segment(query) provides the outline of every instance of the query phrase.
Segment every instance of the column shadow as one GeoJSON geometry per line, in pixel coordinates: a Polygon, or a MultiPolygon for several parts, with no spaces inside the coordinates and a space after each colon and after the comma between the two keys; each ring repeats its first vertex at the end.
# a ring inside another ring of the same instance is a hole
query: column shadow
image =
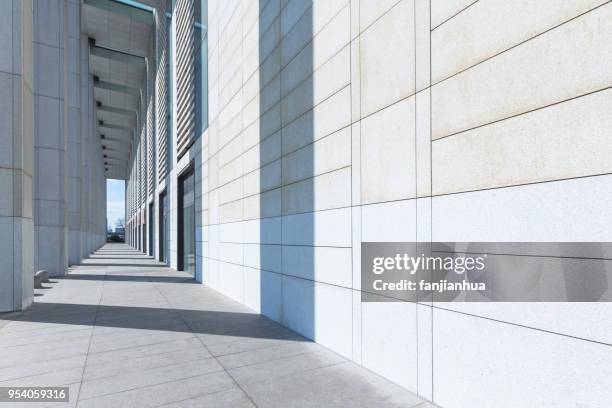
{"type": "Polygon", "coordinates": [[[260,194],[259,198],[260,214],[260,303],[261,313],[310,339],[315,339],[315,331],[314,214],[315,208],[313,134],[314,130],[312,110],[314,106],[313,87],[313,49],[312,45],[313,31],[312,0],[294,0],[286,3],[278,0],[259,0],[259,110],[260,194]]]}
{"type": "Polygon", "coordinates": [[[8,321],[31,322],[45,324],[78,325],[91,325],[97,327],[103,327],[123,329],[155,330],[169,332],[178,332],[246,338],[273,339],[282,339],[294,341],[308,341],[307,339],[265,317],[255,313],[247,313],[223,311],[180,309],[82,304],[46,303],[36,303],[26,312],[1,316],[2,320],[8,321]]]}

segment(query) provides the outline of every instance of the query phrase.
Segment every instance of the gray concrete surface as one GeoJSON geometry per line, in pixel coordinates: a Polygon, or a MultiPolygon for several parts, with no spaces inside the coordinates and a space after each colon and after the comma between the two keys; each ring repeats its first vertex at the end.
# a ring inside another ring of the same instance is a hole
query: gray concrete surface
{"type": "Polygon", "coordinates": [[[66,277],[52,279],[36,292],[35,303],[26,312],[0,315],[0,386],[70,386],[70,406],[89,407],[152,407],[161,406],[184,407],[301,407],[306,406],[329,407],[426,407],[430,405],[411,393],[323,347],[310,341],[209,288],[194,281],[185,274],[166,267],[123,244],[108,244],[70,271],[66,277]]]}

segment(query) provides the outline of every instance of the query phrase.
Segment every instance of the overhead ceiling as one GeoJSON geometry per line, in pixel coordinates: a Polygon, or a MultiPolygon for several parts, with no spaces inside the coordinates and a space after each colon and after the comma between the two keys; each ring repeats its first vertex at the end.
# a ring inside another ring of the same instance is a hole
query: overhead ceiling
{"type": "Polygon", "coordinates": [[[137,124],[137,114],[141,109],[141,97],[146,88],[146,64],[151,38],[154,32],[154,16],[150,7],[155,4],[155,0],[83,0],[82,11],[83,32],[90,38],[90,70],[94,78],[94,97],[96,104],[98,123],[97,130],[103,146],[105,158],[107,178],[126,179],[129,158],[132,147],[132,140],[137,124]]]}

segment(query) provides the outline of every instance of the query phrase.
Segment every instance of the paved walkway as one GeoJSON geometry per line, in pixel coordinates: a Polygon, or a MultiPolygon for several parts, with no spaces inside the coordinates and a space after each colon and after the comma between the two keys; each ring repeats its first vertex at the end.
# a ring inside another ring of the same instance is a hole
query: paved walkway
{"type": "Polygon", "coordinates": [[[45,288],[36,290],[36,303],[24,313],[0,316],[0,386],[70,386],[70,404],[19,403],[19,407],[63,406],[96,407],[299,407],[431,407],[419,398],[319,345],[310,341],[203,285],[196,283],[184,273],[172,270],[122,244],[108,244],[73,269],[67,278],[52,278],[45,288]]]}

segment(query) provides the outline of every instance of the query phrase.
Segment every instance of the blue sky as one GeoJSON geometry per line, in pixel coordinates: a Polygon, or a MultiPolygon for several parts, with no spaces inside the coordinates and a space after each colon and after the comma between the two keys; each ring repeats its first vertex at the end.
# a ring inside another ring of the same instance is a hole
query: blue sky
{"type": "Polygon", "coordinates": [[[108,226],[114,229],[116,223],[119,218],[124,218],[125,214],[124,206],[125,194],[124,180],[119,180],[107,179],[107,222],[108,226]]]}

